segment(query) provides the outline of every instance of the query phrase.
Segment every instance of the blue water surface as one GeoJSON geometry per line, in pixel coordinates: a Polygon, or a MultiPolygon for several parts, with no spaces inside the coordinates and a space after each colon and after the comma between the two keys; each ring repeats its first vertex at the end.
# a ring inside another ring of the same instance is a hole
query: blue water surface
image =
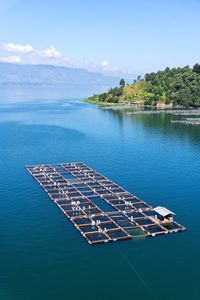
{"type": "Polygon", "coordinates": [[[166,114],[156,115],[127,115],[124,110],[106,110],[75,100],[68,100],[63,97],[59,100],[50,98],[42,99],[38,90],[33,97],[26,98],[12,92],[8,100],[3,93],[0,108],[0,235],[1,239],[0,262],[0,300],[48,300],[81,299],[85,300],[112,299],[156,299],[169,300],[200,299],[200,233],[199,229],[200,209],[200,128],[170,123],[171,116],[166,114]],[[176,220],[188,228],[186,232],[149,238],[90,246],[48,197],[42,189],[25,170],[25,164],[40,164],[81,161],[105,175],[154,206],[160,205],[165,206],[176,213],[176,220]]]}

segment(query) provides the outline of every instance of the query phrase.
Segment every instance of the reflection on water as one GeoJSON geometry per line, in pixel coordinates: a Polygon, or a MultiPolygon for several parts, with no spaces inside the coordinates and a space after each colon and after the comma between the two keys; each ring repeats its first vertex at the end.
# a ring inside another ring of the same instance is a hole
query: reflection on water
{"type": "MultiPolygon", "coordinates": [[[[123,126],[123,122],[124,123],[130,122],[140,124],[149,131],[151,128],[151,134],[163,134],[166,138],[175,136],[176,138],[185,140],[190,139],[195,145],[200,144],[200,126],[187,126],[184,124],[174,124],[170,121],[175,119],[173,115],[165,113],[158,114],[137,114],[131,115],[126,113],[132,111],[131,109],[127,109],[113,110],[109,109],[106,114],[115,116],[118,120],[120,125],[123,126]]],[[[176,116],[176,119],[180,119],[180,116],[176,116]]]]}

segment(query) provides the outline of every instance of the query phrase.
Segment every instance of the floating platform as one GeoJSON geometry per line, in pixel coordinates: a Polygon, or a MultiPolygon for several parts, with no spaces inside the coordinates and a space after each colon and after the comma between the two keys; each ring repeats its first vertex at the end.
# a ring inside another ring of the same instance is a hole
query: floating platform
{"type": "Polygon", "coordinates": [[[170,224],[160,223],[154,218],[155,212],[152,207],[134,195],[130,193],[123,188],[107,178],[86,165],[82,163],[63,163],[55,165],[36,165],[26,166],[29,173],[34,177],[47,193],[48,195],[73,224],[86,240],[90,244],[94,244],[135,238],[147,236],[153,236],[182,231],[186,228],[174,221],[170,224]]]}

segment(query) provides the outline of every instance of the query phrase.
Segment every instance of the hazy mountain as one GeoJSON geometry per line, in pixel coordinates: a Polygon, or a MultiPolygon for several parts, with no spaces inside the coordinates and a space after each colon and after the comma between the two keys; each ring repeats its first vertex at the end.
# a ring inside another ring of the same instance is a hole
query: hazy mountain
{"type": "Polygon", "coordinates": [[[98,87],[104,89],[115,85],[119,83],[119,78],[107,76],[97,73],[93,73],[83,69],[63,67],[50,65],[25,65],[6,63],[0,63],[0,85],[55,85],[78,86],[82,87],[91,86],[98,87]]]}

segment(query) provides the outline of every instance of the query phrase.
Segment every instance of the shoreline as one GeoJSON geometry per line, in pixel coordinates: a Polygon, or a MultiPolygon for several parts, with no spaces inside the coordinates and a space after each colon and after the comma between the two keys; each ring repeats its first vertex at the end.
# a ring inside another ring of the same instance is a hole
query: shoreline
{"type": "Polygon", "coordinates": [[[169,111],[183,110],[187,111],[191,111],[191,110],[200,112],[200,108],[196,107],[198,108],[190,107],[186,108],[182,106],[166,106],[168,105],[161,107],[162,106],[146,105],[140,105],[132,103],[132,105],[129,101],[129,104],[121,102],[117,103],[111,102],[106,102],[90,101],[86,99],[87,100],[82,100],[81,102],[92,104],[102,107],[123,107],[143,109],[148,108],[157,111],[161,110],[164,111],[168,110],[169,111]]]}

